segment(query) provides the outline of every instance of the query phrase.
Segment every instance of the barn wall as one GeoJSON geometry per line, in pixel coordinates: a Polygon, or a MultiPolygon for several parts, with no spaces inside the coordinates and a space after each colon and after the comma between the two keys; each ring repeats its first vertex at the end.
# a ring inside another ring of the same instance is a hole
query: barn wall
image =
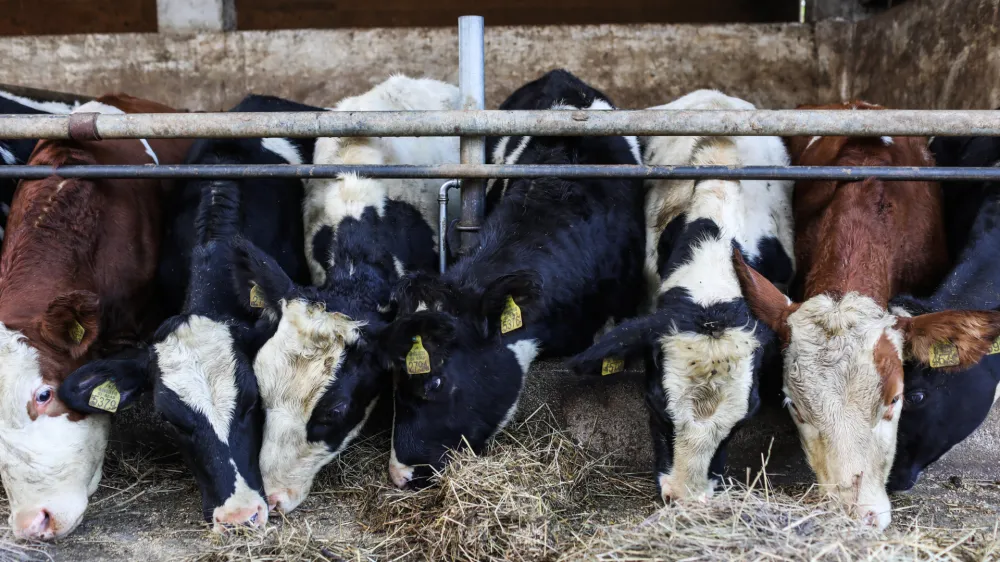
{"type": "Polygon", "coordinates": [[[1000,0],[915,0],[902,7],[857,23],[854,39],[854,52],[864,56],[856,56],[853,69],[855,93],[860,97],[903,108],[948,109],[992,109],[1000,106],[1000,33],[996,30],[1000,20],[1000,0]]]}
{"type": "MultiPolygon", "coordinates": [[[[139,34],[0,37],[0,82],[93,95],[117,89],[192,110],[217,110],[231,107],[250,91],[273,94],[312,104],[331,105],[342,97],[361,93],[395,71],[457,81],[457,36],[454,28],[412,28],[404,29],[260,31],[182,35],[139,34]]],[[[814,28],[797,24],[733,25],[703,26],[675,25],[622,25],[535,27],[488,27],[486,35],[487,104],[493,108],[516,87],[554,67],[564,67],[602,88],[622,107],[643,107],[663,103],[699,87],[720,88],[767,108],[790,107],[832,92],[817,61],[814,28]]]]}

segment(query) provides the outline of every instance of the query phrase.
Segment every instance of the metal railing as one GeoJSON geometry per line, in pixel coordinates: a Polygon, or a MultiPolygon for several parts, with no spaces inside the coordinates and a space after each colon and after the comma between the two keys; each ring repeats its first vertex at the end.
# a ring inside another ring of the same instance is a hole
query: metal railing
{"type": "MultiPolygon", "coordinates": [[[[848,111],[814,110],[598,110],[484,111],[485,87],[484,48],[484,22],[480,16],[459,17],[459,85],[463,109],[454,111],[205,113],[30,115],[0,115],[0,139],[109,139],[391,136],[459,136],[461,164],[414,166],[386,165],[182,165],[0,166],[0,178],[42,178],[54,175],[70,178],[328,178],[350,172],[378,178],[449,178],[439,193],[440,212],[439,235],[441,267],[444,271],[448,190],[460,185],[463,212],[456,228],[461,233],[462,250],[470,248],[484,216],[484,178],[535,178],[539,177],[677,179],[821,179],[854,180],[870,178],[893,180],[1000,180],[1000,168],[838,167],[578,165],[485,165],[485,136],[515,135],[546,136],[604,136],[608,135],[681,136],[1000,136],[1000,111],[908,110],[848,111]]],[[[66,97],[85,101],[83,95],[66,97]]]]}

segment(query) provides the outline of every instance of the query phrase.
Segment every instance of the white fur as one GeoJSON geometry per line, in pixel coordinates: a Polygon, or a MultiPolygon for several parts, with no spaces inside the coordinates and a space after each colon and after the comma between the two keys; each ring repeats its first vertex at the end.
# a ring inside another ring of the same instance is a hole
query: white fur
{"type": "Polygon", "coordinates": [[[71,105],[62,102],[50,101],[42,101],[34,100],[20,96],[1,90],[0,91],[0,97],[10,100],[30,108],[47,113],[54,114],[67,114],[72,112],[80,104],[76,103],[71,105]]]}
{"type": "MultiPolygon", "coordinates": [[[[343,218],[348,216],[359,217],[366,207],[373,206],[381,216],[386,198],[410,203],[419,211],[429,226],[436,227],[439,218],[438,191],[444,179],[364,179],[350,174],[335,179],[316,179],[307,181],[305,208],[306,255],[314,283],[321,284],[325,281],[325,265],[314,262],[311,247],[313,237],[325,225],[336,227],[343,218]]],[[[314,159],[315,164],[380,164],[421,165],[459,163],[459,137],[392,137],[346,138],[322,138],[317,140],[314,159]]],[[[458,87],[431,79],[415,79],[397,74],[364,94],[342,100],[333,111],[397,111],[462,109],[458,87]]]]}
{"type": "Polygon", "coordinates": [[[302,157],[294,144],[288,139],[284,138],[270,137],[261,140],[261,147],[281,157],[285,162],[295,165],[299,165],[303,163],[302,157]]]}
{"type": "Polygon", "coordinates": [[[889,136],[882,136],[881,139],[882,143],[886,146],[890,146],[894,144],[893,138],[889,136]]]}
{"type": "Polygon", "coordinates": [[[9,165],[13,165],[17,162],[16,158],[13,153],[9,150],[5,144],[0,143],[0,156],[5,164],[9,165]]]}
{"type": "Polygon", "coordinates": [[[404,277],[406,274],[405,268],[400,260],[394,256],[393,261],[394,267],[396,272],[399,277],[404,277]]]}
{"type": "Polygon", "coordinates": [[[282,498],[282,509],[287,512],[293,509],[305,498],[318,471],[340,453],[360,431],[374,406],[374,401],[368,406],[363,421],[350,432],[340,448],[332,452],[322,443],[308,442],[306,426],[324,392],[334,383],[347,346],[357,341],[362,323],[350,320],[342,315],[327,312],[322,306],[310,305],[300,299],[282,303],[282,314],[275,335],[263,345],[256,357],[254,367],[261,399],[266,415],[260,458],[261,473],[267,495],[282,498]]]}
{"type": "Polygon", "coordinates": [[[202,316],[193,315],[187,322],[154,346],[161,375],[160,382],[174,393],[189,407],[205,416],[221,442],[228,443],[229,431],[237,400],[236,359],[233,353],[233,339],[227,325],[202,316]]]}
{"type": "Polygon", "coordinates": [[[18,537],[38,539],[58,538],[72,531],[82,519],[90,496],[98,487],[110,425],[109,415],[91,415],[80,421],[70,421],[67,415],[52,417],[43,414],[31,421],[27,409],[42,381],[38,354],[21,333],[0,324],[0,471],[10,508],[10,526],[18,537]],[[41,508],[48,510],[55,525],[54,532],[36,536],[26,531],[41,508]]]}
{"type": "MultiPolygon", "coordinates": [[[[792,181],[720,180],[654,180],[647,182],[646,211],[647,233],[646,276],[652,290],[646,307],[655,311],[657,297],[674,288],[685,288],[695,304],[706,307],[740,298],[742,293],[732,265],[732,241],[736,241],[751,260],[758,257],[758,242],[765,237],[775,237],[791,258],[792,254],[792,222],[791,203],[792,181]],[[720,230],[719,236],[707,236],[696,242],[690,259],[661,279],[658,270],[658,244],[665,226],[683,213],[688,224],[699,219],[710,219],[720,230]]],[[[657,475],[665,498],[704,497],[711,494],[712,484],[708,478],[708,467],[720,443],[746,414],[753,380],[753,355],[758,344],[751,326],[730,327],[717,337],[673,330],[658,341],[664,353],[661,385],[669,398],[667,411],[674,424],[674,462],[667,473],[657,475]]],[[[645,164],[652,165],[787,166],[788,156],[781,140],[775,137],[651,137],[646,145],[645,164]]],[[[755,106],[715,91],[700,89],[656,110],[752,110],[755,106]]]]}
{"type": "Polygon", "coordinates": [[[501,422],[494,431],[493,435],[497,434],[511,422],[516,413],[526,377],[531,364],[538,355],[540,350],[538,340],[531,339],[529,340],[521,340],[506,346],[513,352],[518,363],[522,370],[522,376],[520,380],[520,386],[517,397],[514,402],[508,410],[501,422]]]}
{"type": "Polygon", "coordinates": [[[895,455],[896,435],[901,408],[896,408],[891,419],[885,421],[881,376],[875,365],[874,351],[880,336],[886,335],[902,361],[903,335],[892,327],[897,319],[871,299],[857,293],[848,293],[839,302],[825,295],[816,296],[803,303],[787,320],[792,335],[784,356],[784,393],[803,418],[802,423],[793,415],[809,462],[817,476],[818,483],[856,509],[861,517],[870,509],[877,512],[880,529],[889,523],[889,501],[884,487],[895,455]],[[854,497],[854,481],[862,474],[858,495],[854,497]]]}

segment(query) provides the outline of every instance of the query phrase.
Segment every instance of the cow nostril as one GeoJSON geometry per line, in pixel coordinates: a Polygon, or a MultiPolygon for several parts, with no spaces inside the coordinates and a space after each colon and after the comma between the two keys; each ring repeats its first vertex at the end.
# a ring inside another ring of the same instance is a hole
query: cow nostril
{"type": "Polygon", "coordinates": [[[51,530],[52,524],[51,514],[47,510],[42,508],[33,520],[29,529],[30,533],[37,537],[41,537],[45,535],[51,530]]]}
{"type": "Polygon", "coordinates": [[[257,512],[252,515],[251,516],[248,521],[251,525],[255,526],[258,520],[259,516],[259,512],[257,512]]]}
{"type": "Polygon", "coordinates": [[[869,526],[874,526],[878,524],[878,520],[877,513],[873,510],[868,510],[862,519],[863,524],[869,526]]]}

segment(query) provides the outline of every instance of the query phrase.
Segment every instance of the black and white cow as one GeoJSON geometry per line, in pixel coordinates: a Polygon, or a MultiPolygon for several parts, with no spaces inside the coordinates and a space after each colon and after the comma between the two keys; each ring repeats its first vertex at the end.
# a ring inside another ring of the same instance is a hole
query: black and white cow
{"type": "MultiPolygon", "coordinates": [[[[174,195],[158,275],[166,308],[175,314],[162,323],[145,351],[130,350],[123,356],[86,365],[70,376],[75,409],[88,412],[91,391],[110,378],[120,391],[122,408],[148,386],[153,387],[155,408],[172,429],[182,453],[201,490],[203,515],[218,533],[233,525],[263,526],[269,517],[258,463],[264,420],[252,363],[260,347],[274,331],[268,322],[259,320],[262,312],[256,290],[235,284],[233,270],[236,253],[250,243],[266,251],[277,268],[299,283],[308,282],[308,269],[303,250],[303,181],[296,179],[249,179],[245,180],[188,180],[174,195]]],[[[312,160],[315,140],[268,138],[198,141],[192,146],[187,162],[202,164],[300,164],[312,160]]],[[[315,108],[277,98],[251,95],[231,110],[238,112],[293,111],[321,111],[315,108]]]]}
{"type": "MultiPolygon", "coordinates": [[[[736,427],[755,413],[759,403],[758,383],[763,366],[770,363],[778,369],[776,335],[762,323],[758,323],[745,302],[732,262],[734,248],[773,282],[787,284],[792,277],[792,244],[791,181],[651,180],[646,198],[646,274],[654,310],[649,315],[622,323],[601,338],[593,347],[569,361],[578,371],[601,373],[601,360],[645,355],[647,379],[646,397],[655,452],[655,473],[663,500],[709,497],[725,466],[726,445],[736,427]]],[[[655,137],[649,139],[643,156],[648,165],[785,166],[790,158],[780,138],[772,137],[655,137]]],[[[752,110],[755,106],[715,91],[700,89],[656,110],[752,110]]]]}
{"type": "MultiPolygon", "coordinates": [[[[887,487],[894,491],[910,489],[915,485],[922,471],[971,434],[986,418],[1000,394],[1000,356],[991,353],[971,368],[958,372],[936,369],[910,361],[904,365],[904,404],[899,425],[894,462],[887,487]]],[[[952,182],[943,186],[944,206],[949,243],[958,256],[956,265],[933,295],[926,298],[907,296],[898,297],[890,303],[897,315],[911,316],[951,309],[1000,309],[1000,262],[994,258],[1000,250],[1000,185],[995,182],[952,182]]],[[[989,137],[939,137],[930,146],[939,165],[983,167],[996,166],[1000,163],[1000,139],[989,137]]]]}
{"type": "MultiPolygon", "coordinates": [[[[69,114],[79,103],[67,103],[56,101],[33,99],[0,89],[0,114],[69,114]]],[[[37,143],[37,139],[10,139],[0,141],[0,164],[5,165],[22,165],[26,164],[37,143]]],[[[14,178],[1,178],[0,183],[0,228],[0,240],[3,239],[4,230],[18,180],[14,178]]]]}
{"type": "MultiPolygon", "coordinates": [[[[447,451],[467,443],[477,451],[513,417],[529,366],[538,355],[561,356],[577,353],[592,343],[594,334],[611,319],[635,315],[644,293],[642,270],[643,188],[641,181],[618,179],[511,179],[483,225],[476,248],[438,279],[423,275],[409,275],[395,292],[400,315],[387,330],[383,347],[395,379],[394,420],[389,476],[398,487],[427,485],[433,470],[445,465],[447,451]]],[[[637,164],[641,158],[635,137],[535,137],[512,142],[500,138],[492,161],[525,164],[637,164]]],[[[564,70],[556,70],[520,88],[506,100],[500,109],[615,109],[607,97],[564,70]]]]}
{"type": "MultiPolygon", "coordinates": [[[[270,317],[277,319],[276,333],[259,351],[254,367],[266,416],[260,464],[269,505],[289,513],[306,498],[316,474],[357,436],[382,394],[391,392],[391,379],[380,361],[381,339],[388,315],[392,289],[405,272],[433,272],[436,261],[433,224],[437,224],[437,195],[443,180],[401,180],[364,178],[349,174],[335,179],[310,180],[306,186],[305,219],[306,245],[315,287],[301,286],[252,248],[244,248],[239,269],[246,287],[255,282],[262,290],[270,317]]],[[[458,138],[382,138],[324,138],[317,140],[315,164],[439,164],[459,161],[458,138]]],[[[340,101],[334,111],[439,110],[460,108],[459,93],[455,86],[434,80],[394,76],[362,95],[340,101]]]]}

